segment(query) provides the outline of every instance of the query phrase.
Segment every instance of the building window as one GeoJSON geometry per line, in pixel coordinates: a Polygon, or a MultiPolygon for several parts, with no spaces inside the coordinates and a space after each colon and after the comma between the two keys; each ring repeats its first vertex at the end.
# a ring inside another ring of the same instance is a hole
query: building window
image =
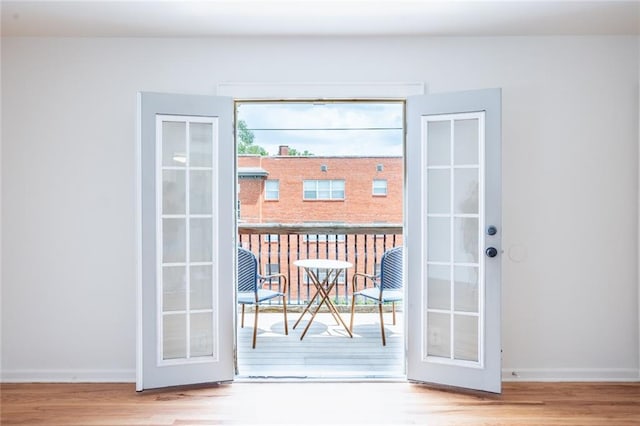
{"type": "MultiPolygon", "coordinates": [[[[279,264],[267,263],[265,266],[265,275],[268,276],[281,273],[280,272],[280,266],[279,264]]],[[[271,283],[276,283],[279,281],[279,277],[272,277],[266,280],[266,282],[271,283]]]]}
{"type": "Polygon", "coordinates": [[[265,194],[264,199],[267,200],[279,200],[279,180],[266,180],[265,183],[265,194]]]}
{"type": "Polygon", "coordinates": [[[307,234],[303,236],[305,242],[344,242],[346,236],[343,234],[335,235],[337,234],[307,234]]]}
{"type": "Polygon", "coordinates": [[[345,180],[303,180],[303,200],[345,200],[345,180]]]}
{"type": "Polygon", "coordinates": [[[264,237],[264,242],[269,243],[275,243],[279,242],[279,234],[265,234],[264,237]]]}
{"type": "Polygon", "coordinates": [[[374,179],[373,182],[373,190],[372,194],[375,196],[386,196],[387,194],[387,180],[385,179],[374,179]]]}

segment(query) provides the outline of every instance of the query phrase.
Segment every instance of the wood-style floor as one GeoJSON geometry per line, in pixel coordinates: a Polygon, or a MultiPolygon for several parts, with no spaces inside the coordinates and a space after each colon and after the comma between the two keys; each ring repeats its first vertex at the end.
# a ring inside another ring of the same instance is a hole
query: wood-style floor
{"type": "Polygon", "coordinates": [[[434,426],[441,425],[599,425],[616,426],[640,424],[640,383],[603,384],[575,383],[505,383],[502,395],[483,394],[434,389],[404,382],[391,383],[369,382],[332,383],[308,382],[238,383],[136,393],[133,384],[5,384],[1,386],[1,425],[93,426],[106,425],[294,425],[313,424],[388,425],[413,424],[434,426]]]}

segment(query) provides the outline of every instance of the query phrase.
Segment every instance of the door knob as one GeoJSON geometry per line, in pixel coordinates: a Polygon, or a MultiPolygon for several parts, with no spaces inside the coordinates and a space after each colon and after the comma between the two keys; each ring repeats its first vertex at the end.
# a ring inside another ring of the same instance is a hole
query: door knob
{"type": "Polygon", "coordinates": [[[495,257],[498,253],[497,249],[493,247],[488,247],[485,252],[487,256],[491,258],[495,257]]]}

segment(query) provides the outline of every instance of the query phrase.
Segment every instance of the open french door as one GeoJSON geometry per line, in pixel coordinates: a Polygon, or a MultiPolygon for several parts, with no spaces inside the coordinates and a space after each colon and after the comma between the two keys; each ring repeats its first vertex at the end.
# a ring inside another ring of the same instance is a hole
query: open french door
{"type": "Polygon", "coordinates": [[[234,376],[233,358],[234,344],[234,219],[234,153],[232,117],[233,103],[232,98],[142,93],[138,97],[139,162],[139,246],[137,360],[137,390],[199,383],[232,381],[234,376]]]}
{"type": "Polygon", "coordinates": [[[407,102],[407,200],[406,204],[407,336],[407,376],[409,380],[499,393],[501,389],[501,238],[501,93],[499,89],[408,97],[407,102]]]}

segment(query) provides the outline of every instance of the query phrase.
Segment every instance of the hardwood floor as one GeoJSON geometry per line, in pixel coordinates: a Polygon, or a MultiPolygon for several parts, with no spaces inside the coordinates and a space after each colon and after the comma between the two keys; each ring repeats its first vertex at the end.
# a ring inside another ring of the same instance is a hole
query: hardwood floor
{"type": "Polygon", "coordinates": [[[436,389],[404,382],[389,383],[363,382],[332,383],[302,382],[241,383],[205,386],[136,393],[133,384],[1,384],[1,425],[90,426],[107,425],[228,425],[265,424],[279,425],[322,424],[352,424],[385,425],[398,424],[443,425],[640,425],[640,383],[505,383],[502,395],[485,394],[436,389]]]}

